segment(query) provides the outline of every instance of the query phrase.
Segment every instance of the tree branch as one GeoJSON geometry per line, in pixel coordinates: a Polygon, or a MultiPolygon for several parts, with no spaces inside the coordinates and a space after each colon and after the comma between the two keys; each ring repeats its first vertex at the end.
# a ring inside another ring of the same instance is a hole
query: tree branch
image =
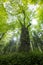
{"type": "Polygon", "coordinates": [[[3,33],[0,38],[0,41],[2,39],[5,33],[3,33]]]}
{"type": "Polygon", "coordinates": [[[30,22],[27,26],[27,29],[31,24],[30,22]]]}

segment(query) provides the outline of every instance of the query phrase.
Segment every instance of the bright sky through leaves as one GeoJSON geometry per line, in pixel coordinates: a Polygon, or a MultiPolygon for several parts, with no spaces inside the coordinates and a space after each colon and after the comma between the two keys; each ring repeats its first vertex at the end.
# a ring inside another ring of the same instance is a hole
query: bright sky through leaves
{"type": "Polygon", "coordinates": [[[31,11],[34,12],[39,5],[31,5],[29,4],[28,6],[31,11]]]}
{"type": "Polygon", "coordinates": [[[36,19],[32,19],[32,25],[37,25],[38,24],[36,19]]]}
{"type": "Polygon", "coordinates": [[[12,39],[15,41],[18,39],[15,37],[12,39]]]}

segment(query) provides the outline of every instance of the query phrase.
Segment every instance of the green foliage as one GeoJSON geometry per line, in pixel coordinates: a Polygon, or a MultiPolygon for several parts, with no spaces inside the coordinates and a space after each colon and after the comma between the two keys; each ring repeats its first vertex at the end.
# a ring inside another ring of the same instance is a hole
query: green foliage
{"type": "Polygon", "coordinates": [[[4,55],[0,56],[0,65],[43,65],[43,53],[37,52],[39,53],[35,52],[37,53],[32,52],[28,53],[22,52],[24,53],[17,53],[6,55],[4,55]]]}
{"type": "Polygon", "coordinates": [[[43,4],[43,0],[40,0],[39,4],[42,5],[43,4]]]}
{"type": "Polygon", "coordinates": [[[31,2],[29,3],[33,4],[37,4],[38,0],[31,0],[31,2]]]}
{"type": "MultiPolygon", "coordinates": [[[[2,38],[0,42],[0,44],[4,43],[3,44],[6,44],[6,42],[8,42],[9,39],[9,36],[11,37],[11,35],[6,34],[9,31],[11,30],[11,33],[12,31],[14,32],[15,29],[17,28],[20,29],[19,31],[21,33],[21,28],[22,26],[21,26],[21,23],[23,24],[25,23],[25,26],[27,27],[28,24],[29,22],[33,22],[31,20],[35,18],[37,20],[38,24],[36,26],[35,25],[31,25],[31,28],[27,30],[30,32],[30,34],[32,34],[30,35],[30,39],[32,36],[31,35],[32,35],[33,32],[34,30],[31,29],[35,28],[35,32],[37,32],[40,33],[43,32],[43,0],[0,0],[0,38],[1,38],[1,36],[4,33],[4,36],[2,38]],[[30,7],[31,4],[33,6],[33,5],[36,6],[36,8],[34,12],[34,6],[32,11],[29,9],[29,7],[32,9],[32,7],[30,7]],[[16,21],[14,19],[16,18],[16,21]],[[7,20],[8,20],[8,23],[7,23],[7,20]],[[13,18],[15,16],[15,18],[13,18]],[[25,20],[25,22],[24,21],[25,20]],[[20,23],[20,22],[22,22],[20,23]],[[6,37],[6,36],[8,36],[6,37]],[[6,39],[4,40],[4,39],[6,39]],[[17,17],[17,18],[16,17],[17,17]],[[10,19],[10,20],[9,20],[10,19]],[[10,21],[11,21],[11,22],[10,21]],[[30,31],[29,30],[30,30],[30,31]],[[7,40],[7,41],[6,40],[7,40]]],[[[40,34],[41,36],[40,36],[41,38],[39,38],[43,40],[43,33],[42,34],[40,34]]],[[[18,33],[17,34],[15,34],[16,37],[19,36],[20,34],[18,35],[18,33]]],[[[39,40],[40,44],[42,43],[39,40]]],[[[36,39],[38,40],[36,36],[36,39]]],[[[36,43],[36,41],[34,41],[36,43]]],[[[39,42],[37,41],[37,43],[39,42]]],[[[23,31],[23,32],[25,32],[23,31]]],[[[43,47],[43,45],[42,46],[43,47]]],[[[35,22],[35,21],[34,21],[35,22]]],[[[19,42],[20,43],[20,42],[19,42]]]]}
{"type": "Polygon", "coordinates": [[[6,19],[7,21],[7,13],[3,5],[4,4],[0,4],[0,32],[5,32],[5,31],[7,28],[6,19]],[[4,30],[3,31],[3,29],[4,29],[4,30]]]}
{"type": "Polygon", "coordinates": [[[37,19],[42,22],[43,18],[43,7],[42,9],[43,5],[41,6],[39,6],[36,10],[37,14],[36,15],[37,19]]]}

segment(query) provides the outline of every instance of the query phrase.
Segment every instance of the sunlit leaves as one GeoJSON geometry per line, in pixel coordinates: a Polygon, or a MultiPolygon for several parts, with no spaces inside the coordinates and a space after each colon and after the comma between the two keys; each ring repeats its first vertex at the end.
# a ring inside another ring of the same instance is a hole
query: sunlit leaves
{"type": "Polygon", "coordinates": [[[4,7],[3,4],[0,4],[0,31],[2,31],[3,30],[3,33],[6,28],[7,13],[4,7]],[[4,30],[3,29],[4,29],[4,30]]]}
{"type": "Polygon", "coordinates": [[[43,0],[40,0],[39,3],[41,6],[43,4],[43,0]]]}
{"type": "Polygon", "coordinates": [[[28,0],[22,0],[23,4],[26,5],[28,4],[28,0]]]}
{"type": "Polygon", "coordinates": [[[0,16],[4,18],[8,17],[7,16],[7,13],[3,5],[4,4],[0,4],[0,16]]]}
{"type": "Polygon", "coordinates": [[[42,22],[43,20],[43,6],[39,6],[36,10],[36,16],[38,20],[42,22]]]}
{"type": "Polygon", "coordinates": [[[30,3],[31,4],[37,4],[38,0],[22,0],[23,4],[26,5],[30,3]]]}
{"type": "Polygon", "coordinates": [[[0,0],[0,3],[4,3],[5,2],[9,0],[0,0]]]}
{"type": "Polygon", "coordinates": [[[37,4],[38,0],[30,0],[30,3],[33,4],[37,4]]]}

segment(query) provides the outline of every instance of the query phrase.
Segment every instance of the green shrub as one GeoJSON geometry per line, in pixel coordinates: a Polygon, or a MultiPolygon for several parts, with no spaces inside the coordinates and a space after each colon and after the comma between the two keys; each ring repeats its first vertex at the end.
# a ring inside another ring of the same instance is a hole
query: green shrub
{"type": "Polygon", "coordinates": [[[23,52],[19,53],[14,53],[7,55],[0,55],[0,65],[43,65],[43,53],[38,52],[38,53],[33,52],[27,53],[23,53],[25,52],[21,53],[23,52]]]}

